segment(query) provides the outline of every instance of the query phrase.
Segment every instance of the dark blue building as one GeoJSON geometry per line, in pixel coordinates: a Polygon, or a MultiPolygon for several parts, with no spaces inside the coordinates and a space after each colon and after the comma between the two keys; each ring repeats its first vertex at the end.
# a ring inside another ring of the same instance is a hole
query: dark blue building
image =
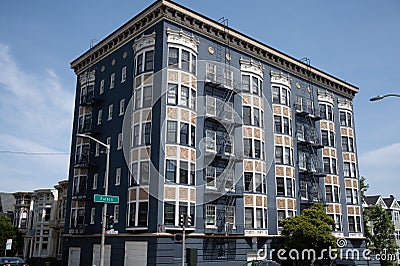
{"type": "Polygon", "coordinates": [[[107,215],[114,218],[114,229],[106,236],[105,257],[106,265],[177,265],[182,259],[182,245],[176,241],[176,234],[182,232],[180,221],[182,215],[190,216],[193,222],[186,227],[186,245],[189,260],[195,257],[199,265],[230,264],[239,265],[256,256],[258,249],[278,247],[281,239],[278,221],[299,214],[303,209],[318,202],[323,203],[326,211],[336,222],[335,236],[346,239],[349,248],[362,248],[364,244],[352,100],[358,91],[356,87],[310,66],[309,62],[297,60],[228,27],[225,22],[219,23],[168,0],[157,1],[71,63],[77,77],[75,108],[71,152],[67,214],[63,248],[63,265],[99,265],[102,204],[94,202],[94,194],[104,194],[106,155],[103,147],[86,138],[76,137],[77,133],[89,135],[111,146],[108,194],[119,196],[119,204],[108,204],[107,215]]]}

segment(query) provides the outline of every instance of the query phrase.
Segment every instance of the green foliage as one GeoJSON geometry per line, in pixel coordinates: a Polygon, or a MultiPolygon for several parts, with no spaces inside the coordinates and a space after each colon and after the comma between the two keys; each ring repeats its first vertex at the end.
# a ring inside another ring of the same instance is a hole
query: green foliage
{"type": "MultiPolygon", "coordinates": [[[[386,211],[379,205],[375,205],[370,207],[369,207],[364,210],[364,217],[365,223],[369,223],[373,226],[365,228],[365,234],[370,244],[370,249],[376,254],[381,254],[385,253],[385,249],[388,254],[395,254],[396,246],[395,233],[395,229],[390,214],[386,211]]],[[[382,261],[383,265],[391,265],[389,261],[382,261]]]]}
{"type": "Polygon", "coordinates": [[[305,209],[301,215],[291,217],[281,221],[278,225],[283,226],[282,236],[286,236],[284,247],[288,250],[294,249],[300,252],[307,249],[312,249],[316,251],[316,254],[321,254],[321,250],[330,248],[334,249],[336,246],[336,239],[332,234],[332,230],[335,226],[334,220],[324,212],[323,206],[320,204],[315,204],[309,208],[305,209]]]}
{"type": "Polygon", "coordinates": [[[366,178],[362,176],[360,178],[360,186],[361,200],[364,201],[366,193],[369,187],[369,184],[366,183],[366,178]]]}
{"type": "Polygon", "coordinates": [[[14,245],[14,241],[16,238],[16,234],[17,230],[15,228],[12,224],[10,219],[4,214],[3,214],[1,215],[0,216],[0,249],[4,252],[7,239],[13,239],[13,250],[9,251],[7,251],[7,255],[13,255],[15,254],[14,245]]]}

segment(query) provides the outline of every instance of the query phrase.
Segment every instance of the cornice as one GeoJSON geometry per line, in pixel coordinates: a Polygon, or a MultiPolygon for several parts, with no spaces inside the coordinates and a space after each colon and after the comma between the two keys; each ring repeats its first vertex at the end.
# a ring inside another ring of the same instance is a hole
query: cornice
{"type": "Polygon", "coordinates": [[[78,74],[85,70],[92,64],[94,64],[113,51],[117,49],[162,19],[177,23],[179,25],[190,29],[197,33],[228,45],[233,49],[238,50],[255,58],[261,61],[285,71],[290,74],[304,79],[309,80],[323,88],[333,91],[339,94],[352,99],[358,91],[358,87],[336,78],[287,55],[274,49],[230,28],[226,27],[219,23],[184,7],[169,0],[159,0],[146,9],[122,26],[91,49],[75,60],[71,64],[71,68],[78,74]]]}

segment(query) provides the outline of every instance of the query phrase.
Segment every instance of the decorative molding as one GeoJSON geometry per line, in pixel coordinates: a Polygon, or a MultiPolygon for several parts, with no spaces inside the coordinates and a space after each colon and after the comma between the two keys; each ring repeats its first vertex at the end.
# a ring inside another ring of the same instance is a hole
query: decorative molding
{"type": "Polygon", "coordinates": [[[197,53],[198,51],[198,47],[200,43],[198,39],[197,41],[193,35],[194,34],[191,35],[184,33],[182,29],[179,31],[174,31],[169,28],[166,30],[168,37],[167,42],[170,43],[181,45],[187,47],[191,49],[197,53]]]}
{"type": "Polygon", "coordinates": [[[242,58],[240,58],[240,66],[241,71],[248,72],[250,72],[258,75],[263,79],[264,70],[265,70],[264,66],[259,62],[260,63],[255,63],[252,59],[248,60],[246,60],[242,58]]]}
{"type": "Polygon", "coordinates": [[[76,74],[80,74],[88,68],[90,64],[94,64],[107,56],[111,53],[163,19],[168,20],[209,38],[217,42],[225,43],[229,42],[231,49],[235,49],[248,55],[258,59],[262,62],[279,68],[295,76],[306,79],[310,78],[312,82],[322,87],[333,91],[341,95],[352,99],[359,90],[357,87],[321,71],[255,40],[233,29],[228,30],[221,24],[204,16],[190,10],[182,6],[167,0],[162,0],[156,2],[140,13],[78,58],[71,62],[71,67],[76,74]]]}
{"type": "Polygon", "coordinates": [[[352,111],[353,109],[353,105],[352,101],[348,100],[349,99],[338,98],[337,103],[338,101],[338,108],[341,109],[346,109],[352,111]]]}
{"type": "Polygon", "coordinates": [[[152,34],[146,35],[143,34],[139,39],[135,40],[134,44],[132,46],[133,51],[134,49],[134,53],[136,53],[141,50],[146,48],[155,46],[155,42],[156,34],[154,31],[152,34]]]}
{"type": "Polygon", "coordinates": [[[334,94],[325,90],[322,90],[318,89],[318,101],[321,101],[331,103],[333,106],[334,104],[334,94]]]}
{"type": "Polygon", "coordinates": [[[289,74],[286,75],[281,72],[275,72],[271,70],[270,74],[271,78],[271,83],[278,83],[284,85],[286,85],[290,90],[292,80],[289,74]]]}

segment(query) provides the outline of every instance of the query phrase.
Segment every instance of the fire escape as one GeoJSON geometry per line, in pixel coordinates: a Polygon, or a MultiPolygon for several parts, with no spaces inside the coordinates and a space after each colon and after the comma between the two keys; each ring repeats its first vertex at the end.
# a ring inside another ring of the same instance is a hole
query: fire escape
{"type": "Polygon", "coordinates": [[[240,92],[241,84],[234,79],[233,70],[230,64],[230,47],[228,36],[228,19],[222,18],[221,21],[224,28],[223,34],[224,44],[217,44],[216,49],[216,62],[212,62],[212,69],[207,71],[205,79],[205,104],[206,108],[204,124],[205,131],[209,130],[215,133],[215,139],[211,140],[206,136],[205,160],[209,162],[209,166],[216,168],[215,189],[205,189],[205,202],[210,201],[207,199],[213,199],[211,203],[216,205],[216,226],[213,228],[205,228],[205,233],[225,235],[232,234],[243,234],[243,225],[236,224],[229,218],[230,214],[226,212],[231,207],[235,213],[236,198],[243,197],[243,184],[238,184],[235,180],[235,167],[236,163],[243,160],[243,156],[239,152],[235,152],[234,141],[234,132],[236,127],[241,127],[241,120],[236,113],[234,103],[235,96],[240,92]],[[208,149],[210,142],[213,149],[208,149]]]}
{"type": "Polygon", "coordinates": [[[311,73],[310,60],[306,58],[303,60],[307,65],[308,84],[306,89],[302,91],[302,95],[297,95],[295,104],[296,116],[296,133],[298,156],[298,162],[300,189],[299,188],[300,200],[300,207],[301,211],[306,208],[316,203],[320,203],[324,204],[323,190],[320,186],[320,179],[325,177],[322,160],[318,155],[318,150],[323,148],[319,133],[315,124],[321,119],[317,110],[314,105],[314,91],[311,80],[311,73]]]}

